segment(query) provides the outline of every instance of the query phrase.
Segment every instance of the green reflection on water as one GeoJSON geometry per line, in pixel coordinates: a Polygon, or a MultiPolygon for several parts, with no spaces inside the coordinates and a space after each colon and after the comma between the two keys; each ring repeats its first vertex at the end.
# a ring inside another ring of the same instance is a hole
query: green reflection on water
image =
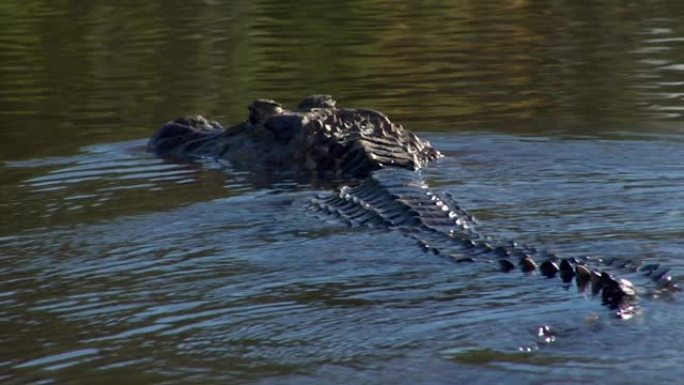
{"type": "Polygon", "coordinates": [[[12,1],[1,6],[5,35],[0,43],[3,59],[0,68],[0,112],[4,120],[0,153],[6,159],[69,152],[82,144],[143,137],[162,122],[185,113],[204,113],[227,123],[242,119],[246,102],[257,97],[271,97],[291,105],[305,94],[325,92],[337,95],[343,104],[376,107],[417,131],[486,130],[587,133],[614,129],[645,130],[644,121],[678,119],[683,107],[680,63],[684,60],[681,23],[671,16],[684,8],[678,0],[639,3],[575,1],[547,2],[519,1],[430,1],[416,2],[364,1],[284,2],[264,1],[111,3],[96,1],[12,1]]]}
{"type": "MultiPolygon", "coordinates": [[[[270,0],[215,2],[148,1],[134,2],[16,0],[0,2],[0,161],[62,156],[67,160],[44,167],[4,169],[0,181],[4,219],[1,236],[27,229],[62,227],[87,234],[91,224],[235,194],[222,174],[192,173],[182,168],[177,178],[156,170],[166,181],[163,189],[148,189],[149,175],[117,179],[127,166],[152,160],[106,145],[115,142],[146,137],[163,122],[183,114],[201,113],[228,124],[243,118],[248,100],[269,96],[290,106],[307,94],[326,92],[337,96],[342,105],[376,107],[415,131],[494,131],[541,135],[604,135],[626,132],[633,134],[656,131],[676,132],[684,109],[684,30],[681,0],[606,1],[576,0],[546,1],[502,0],[421,1],[400,3],[388,0],[289,2],[270,0]],[[93,162],[102,180],[70,184],[62,190],[47,192],[32,187],[30,181],[48,175],[69,183],[63,168],[82,166],[93,162]],[[101,144],[112,151],[86,151],[70,158],[81,146],[101,144]]],[[[87,283],[77,277],[65,282],[51,276],[53,262],[80,264],[78,256],[96,266],[111,250],[95,247],[86,253],[89,236],[61,248],[59,239],[45,239],[44,251],[35,245],[20,248],[8,272],[21,296],[7,300],[17,316],[5,334],[22,343],[3,362],[64,358],[62,352],[83,352],[80,339],[113,331],[89,317],[92,325],[33,310],[33,303],[91,292],[95,304],[103,287],[115,287],[112,302],[135,302],[130,291],[134,282],[142,282],[137,293],[146,297],[145,290],[162,286],[134,275],[112,273],[111,281],[90,275],[87,283]]],[[[255,378],[304,370],[300,366],[247,358],[218,359],[226,350],[222,333],[210,334],[220,345],[213,353],[200,344],[197,359],[176,354],[183,346],[166,337],[145,346],[129,340],[105,360],[102,382],[116,383],[125,375],[129,383],[159,382],[180,372],[198,382],[191,369],[204,365],[228,377],[233,369],[239,376],[255,378]],[[146,369],[160,366],[174,368],[160,374],[146,369]]],[[[564,359],[483,349],[445,352],[446,359],[469,366],[559,366],[564,359]]],[[[193,270],[189,282],[221,285],[228,276],[209,264],[210,280],[193,270]]],[[[74,379],[92,364],[85,361],[48,375],[74,379]]],[[[335,358],[341,338],[324,351],[335,358]]],[[[184,291],[202,300],[207,290],[184,291]]],[[[155,261],[157,253],[143,254],[143,262],[155,261]]],[[[319,366],[315,353],[303,365],[319,366]]],[[[163,217],[150,216],[150,224],[164,224],[163,217]]],[[[145,232],[140,231],[141,245],[149,248],[145,232]]],[[[191,236],[204,232],[191,226],[191,236]]],[[[111,227],[117,232],[125,229],[125,224],[111,227]]],[[[96,346],[107,354],[109,345],[96,346]]],[[[161,306],[173,300],[156,299],[161,306]]]]}

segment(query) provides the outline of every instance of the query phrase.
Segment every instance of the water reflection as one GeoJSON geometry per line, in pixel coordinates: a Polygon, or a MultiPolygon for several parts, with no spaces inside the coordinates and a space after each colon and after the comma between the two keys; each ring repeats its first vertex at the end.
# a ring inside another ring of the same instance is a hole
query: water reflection
{"type": "MultiPolygon", "coordinates": [[[[515,383],[525,383],[527,369],[534,368],[543,380],[603,378],[618,365],[624,373],[644,372],[666,379],[670,377],[651,368],[657,361],[670,369],[680,354],[664,343],[658,333],[665,329],[677,339],[684,330],[671,322],[679,307],[662,300],[642,299],[646,313],[630,324],[609,318],[599,301],[524,273],[500,274],[494,265],[454,265],[449,260],[421,252],[411,239],[380,229],[353,229],[305,211],[311,190],[249,188],[249,179],[242,179],[243,190],[225,190],[222,198],[181,206],[163,194],[190,194],[186,199],[207,199],[206,181],[198,179],[211,170],[193,170],[193,189],[179,189],[175,183],[155,184],[157,207],[144,199],[144,190],[126,183],[151,167],[160,175],[174,170],[143,156],[121,159],[120,146],[108,145],[65,161],[53,159],[14,162],[13,167],[60,165],[54,170],[25,180],[23,189],[41,189],[46,181],[64,186],[57,194],[67,198],[94,181],[71,182],[73,177],[101,165],[100,181],[132,189],[133,197],[116,197],[114,204],[126,209],[117,214],[87,210],[100,223],[90,223],[72,213],[66,221],[0,238],[0,255],[10,256],[0,272],[3,281],[0,316],[7,322],[2,344],[18,346],[0,361],[16,381],[31,373],[41,378],[61,379],[86,370],[91,378],[115,383],[116,374],[135,373],[133,382],[166,381],[177,383],[263,380],[276,375],[279,382],[336,377],[342,382],[374,374],[386,379],[405,370],[405,366],[440,367],[441,373],[418,373],[445,384],[452,376],[485,379],[509,374],[515,383]],[[536,327],[549,323],[558,331],[560,342],[550,345],[536,337],[536,327]],[[587,356],[587,335],[603,348],[587,356]],[[646,343],[653,345],[654,356],[636,347],[646,343]],[[532,353],[517,354],[519,347],[532,353]]],[[[579,140],[443,134],[431,138],[448,156],[424,174],[431,184],[450,191],[482,220],[482,231],[549,246],[565,254],[626,254],[681,267],[681,201],[682,166],[675,158],[682,150],[675,136],[641,140],[579,140]]],[[[103,192],[97,189],[83,201],[91,202],[103,192]]],[[[625,377],[617,375],[615,383],[625,383],[625,377]]]]}
{"type": "Polygon", "coordinates": [[[496,275],[492,266],[459,266],[421,251],[408,239],[382,230],[352,229],[306,212],[305,205],[314,187],[286,180],[270,185],[235,170],[167,163],[142,152],[145,138],[161,123],[182,114],[201,113],[226,123],[242,119],[249,99],[267,96],[291,105],[309,93],[334,93],[342,105],[377,107],[413,130],[433,132],[429,138],[450,157],[424,172],[430,183],[453,194],[481,219],[485,232],[551,247],[568,255],[590,253],[634,256],[682,267],[682,114],[684,106],[682,1],[674,0],[606,2],[584,1],[421,1],[402,4],[387,0],[295,2],[260,1],[123,3],[7,1],[0,5],[3,33],[0,39],[0,141],[2,216],[0,227],[0,381],[11,383],[80,382],[127,383],[451,383],[455,380],[486,383],[572,382],[607,383],[676,383],[683,335],[680,306],[661,299],[644,299],[645,314],[630,324],[607,318],[597,301],[522,274],[496,275]],[[549,345],[538,339],[534,330],[546,322],[559,330],[560,342],[549,345]],[[532,348],[532,354],[518,354],[518,347],[532,348]]]}
{"type": "Polygon", "coordinates": [[[496,1],[416,2],[400,6],[388,1],[347,2],[234,2],[179,4],[148,2],[143,5],[105,5],[98,2],[57,3],[11,2],[4,5],[6,35],[2,40],[3,64],[0,68],[0,94],[6,138],[0,152],[12,159],[34,152],[44,156],[94,142],[144,137],[152,126],[185,113],[200,112],[228,122],[243,117],[245,103],[253,98],[267,96],[292,104],[309,93],[326,92],[335,94],[347,105],[369,105],[387,111],[399,120],[421,130],[485,129],[528,131],[568,130],[596,134],[614,129],[654,130],[646,121],[679,119],[682,111],[682,28],[676,17],[682,6],[676,1],[650,1],[619,4],[584,1],[542,2],[496,1]]]}

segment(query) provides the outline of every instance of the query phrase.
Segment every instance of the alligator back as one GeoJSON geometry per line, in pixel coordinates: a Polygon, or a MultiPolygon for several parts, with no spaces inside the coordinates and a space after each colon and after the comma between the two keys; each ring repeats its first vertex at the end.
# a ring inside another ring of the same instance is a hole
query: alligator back
{"type": "Polygon", "coordinates": [[[296,149],[293,153],[293,160],[301,169],[314,171],[320,176],[333,176],[339,178],[355,178],[366,177],[374,170],[388,167],[415,170],[422,168],[430,161],[442,155],[426,141],[399,125],[392,122],[383,114],[374,110],[356,109],[313,109],[303,117],[301,132],[292,139],[292,146],[296,149]]]}
{"type": "Polygon", "coordinates": [[[526,273],[536,272],[547,278],[559,277],[565,285],[575,284],[580,292],[587,291],[594,295],[599,295],[604,305],[615,310],[618,317],[627,318],[633,316],[638,309],[636,301],[637,291],[629,280],[611,275],[608,271],[626,274],[638,279],[645,275],[644,284],[648,284],[652,294],[678,290],[668,273],[670,268],[653,264],[644,264],[618,258],[603,259],[586,256],[577,258],[563,258],[545,250],[513,241],[502,241],[478,232],[474,217],[459,206],[449,194],[432,191],[423,181],[419,173],[398,169],[383,169],[373,173],[370,177],[356,183],[342,186],[335,193],[319,195],[311,200],[311,207],[317,212],[338,217],[352,226],[384,227],[398,231],[415,240],[422,249],[451,259],[457,262],[474,262],[478,260],[497,263],[501,271],[509,272],[517,268],[526,273]]]}

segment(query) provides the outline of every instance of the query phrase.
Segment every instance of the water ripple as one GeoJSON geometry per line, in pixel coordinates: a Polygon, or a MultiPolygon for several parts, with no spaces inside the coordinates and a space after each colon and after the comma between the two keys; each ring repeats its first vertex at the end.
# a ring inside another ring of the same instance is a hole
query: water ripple
{"type": "Polygon", "coordinates": [[[374,107],[416,131],[442,132],[427,136],[449,156],[423,172],[430,184],[449,191],[481,220],[484,232],[548,246],[567,255],[593,254],[624,255],[669,264],[682,271],[684,210],[681,121],[684,103],[680,1],[664,0],[625,3],[577,1],[532,2],[524,1],[395,2],[390,0],[339,2],[278,1],[165,3],[43,2],[1,1],[0,72],[0,168],[0,319],[2,326],[0,357],[2,383],[419,383],[566,383],[676,383],[682,376],[680,342],[684,335],[677,298],[643,298],[644,313],[628,323],[614,320],[598,299],[526,273],[501,274],[490,264],[456,265],[438,256],[422,253],[409,238],[379,229],[349,228],[331,219],[314,217],[305,209],[313,188],[290,181],[274,183],[217,163],[194,166],[166,163],[144,152],[144,139],[160,124],[180,115],[201,113],[228,124],[245,118],[245,103],[256,97],[270,97],[292,106],[306,94],[326,92],[338,97],[341,105],[374,107]],[[543,324],[557,332],[558,342],[547,343],[536,335],[543,324]]]}

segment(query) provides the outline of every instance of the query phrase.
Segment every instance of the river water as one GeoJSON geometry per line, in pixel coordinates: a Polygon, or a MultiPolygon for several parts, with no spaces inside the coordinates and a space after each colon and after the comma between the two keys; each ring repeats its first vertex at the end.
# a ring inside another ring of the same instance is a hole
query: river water
{"type": "Polygon", "coordinates": [[[306,203],[323,188],[257,177],[245,170],[169,163],[144,152],[145,140],[163,121],[196,112],[228,124],[244,119],[248,101],[266,96],[291,105],[310,93],[331,93],[342,105],[376,108],[428,139],[447,156],[421,172],[435,190],[448,192],[479,219],[482,232],[539,245],[564,255],[622,256],[672,266],[674,279],[683,285],[684,249],[684,5],[681,1],[418,1],[231,1],[116,3],[100,1],[50,2],[27,0],[0,4],[0,218],[0,380],[3,384],[236,383],[265,384],[614,384],[679,383],[684,375],[684,313],[681,295],[653,295],[647,278],[627,274],[642,290],[639,315],[620,321],[595,298],[534,275],[503,274],[489,264],[462,265],[422,251],[412,240],[390,230],[351,227],[311,212],[306,203]],[[538,328],[549,325],[555,338],[539,337],[538,328]]]}

